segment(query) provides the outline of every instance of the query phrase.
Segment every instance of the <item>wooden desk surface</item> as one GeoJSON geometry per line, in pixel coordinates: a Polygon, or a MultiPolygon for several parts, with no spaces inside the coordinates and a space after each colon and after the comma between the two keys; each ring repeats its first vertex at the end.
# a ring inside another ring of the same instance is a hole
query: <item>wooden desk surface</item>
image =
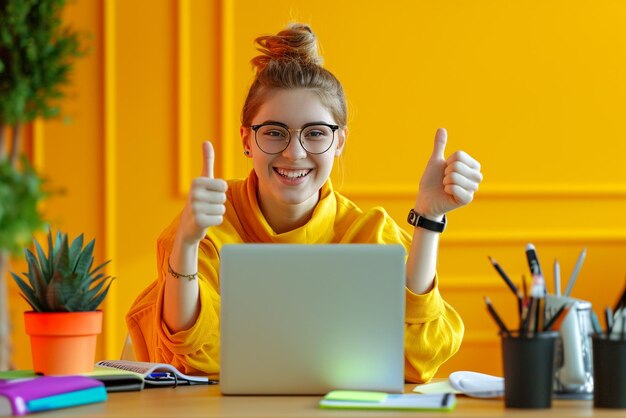
{"type": "MultiPolygon", "coordinates": [[[[457,397],[457,407],[451,412],[371,411],[343,410],[323,410],[318,408],[319,396],[222,396],[218,386],[184,386],[176,388],[164,388],[148,389],[138,392],[110,393],[108,401],[99,404],[95,404],[37,414],[43,418],[60,416],[91,417],[166,417],[170,418],[189,417],[265,417],[269,418],[292,417],[322,417],[326,418],[379,417],[439,416],[446,417],[498,417],[502,416],[529,417],[586,417],[590,416],[609,417],[626,417],[626,411],[594,409],[591,401],[554,401],[552,409],[530,410],[505,409],[502,399],[489,400],[473,399],[461,396],[457,397]]],[[[415,385],[405,385],[408,393],[415,385]]]]}

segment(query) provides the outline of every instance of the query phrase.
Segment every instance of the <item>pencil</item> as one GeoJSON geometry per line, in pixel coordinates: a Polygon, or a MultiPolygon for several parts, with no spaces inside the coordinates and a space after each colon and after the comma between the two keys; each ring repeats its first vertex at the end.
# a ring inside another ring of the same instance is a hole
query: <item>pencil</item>
{"type": "Polygon", "coordinates": [[[557,319],[556,317],[553,323],[550,327],[553,331],[557,331],[560,330],[561,326],[568,314],[571,309],[571,305],[568,305],[561,313],[557,319]]]}
{"type": "Polygon", "coordinates": [[[581,269],[581,268],[586,256],[586,248],[583,248],[578,258],[573,271],[570,277],[565,291],[564,296],[569,297],[571,293],[572,289],[581,269]]]}
{"type": "Polygon", "coordinates": [[[560,297],[561,295],[561,284],[560,269],[560,265],[558,259],[555,259],[554,264],[554,288],[555,296],[560,297]]]}
{"type": "Polygon", "coordinates": [[[526,304],[528,300],[528,290],[527,283],[525,275],[522,275],[522,279],[523,297],[526,304]]]}
{"type": "Polygon", "coordinates": [[[563,313],[564,312],[566,307],[567,307],[567,304],[563,304],[547,322],[543,327],[543,331],[546,331],[550,329],[550,328],[563,313]]]}
{"type": "Polygon", "coordinates": [[[508,276],[501,267],[492,257],[488,256],[488,258],[493,266],[502,278],[513,293],[517,296],[518,292],[518,289],[508,276]]]}
{"type": "Polygon", "coordinates": [[[489,298],[485,296],[484,299],[489,313],[492,318],[496,323],[500,330],[503,334],[509,337],[511,336],[510,332],[500,317],[497,313],[494,307],[493,307],[489,298]]]}

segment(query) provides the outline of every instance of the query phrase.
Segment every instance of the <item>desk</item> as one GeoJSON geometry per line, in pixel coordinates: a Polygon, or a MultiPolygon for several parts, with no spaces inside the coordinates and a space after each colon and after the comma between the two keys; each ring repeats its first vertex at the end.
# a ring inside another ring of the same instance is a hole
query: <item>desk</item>
{"type": "MultiPolygon", "coordinates": [[[[552,409],[532,410],[505,409],[502,399],[490,400],[475,399],[459,396],[455,410],[449,413],[396,411],[320,410],[317,405],[322,396],[221,396],[218,386],[183,386],[176,388],[166,388],[146,389],[140,392],[109,393],[109,400],[104,403],[82,406],[38,414],[40,418],[57,417],[161,417],[175,418],[196,417],[263,417],[270,418],[293,417],[301,418],[316,417],[322,418],[393,417],[439,416],[444,417],[497,417],[505,416],[526,417],[622,417],[626,416],[624,410],[611,410],[593,409],[592,401],[554,401],[552,409]]],[[[408,384],[405,389],[408,393],[415,385],[408,384]]]]}

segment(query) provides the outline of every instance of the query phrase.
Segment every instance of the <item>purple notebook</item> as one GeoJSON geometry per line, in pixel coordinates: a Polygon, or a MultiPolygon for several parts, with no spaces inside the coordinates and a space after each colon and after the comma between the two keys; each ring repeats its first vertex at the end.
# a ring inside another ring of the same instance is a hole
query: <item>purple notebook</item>
{"type": "Polygon", "coordinates": [[[82,376],[44,376],[34,378],[4,381],[0,380],[0,416],[23,415],[30,412],[35,412],[34,406],[38,410],[53,409],[93,402],[102,401],[100,392],[104,393],[105,400],[106,394],[103,383],[94,379],[82,376]]]}

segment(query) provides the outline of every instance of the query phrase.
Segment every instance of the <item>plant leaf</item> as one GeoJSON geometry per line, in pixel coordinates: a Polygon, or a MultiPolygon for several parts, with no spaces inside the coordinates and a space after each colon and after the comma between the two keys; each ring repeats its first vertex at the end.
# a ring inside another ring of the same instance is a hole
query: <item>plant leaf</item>
{"type": "Polygon", "coordinates": [[[44,280],[47,284],[51,277],[51,270],[50,263],[41,246],[37,240],[33,240],[35,245],[40,265],[42,270],[44,280]]]}
{"type": "Polygon", "coordinates": [[[107,282],[107,278],[108,279],[112,278],[109,276],[103,279],[96,285],[92,288],[85,292],[86,299],[90,300],[91,299],[98,294],[103,287],[107,282]]]}
{"type": "Polygon", "coordinates": [[[73,240],[69,248],[69,256],[70,264],[72,271],[76,271],[76,266],[82,254],[83,240],[83,234],[81,234],[73,240]]]}
{"type": "Polygon", "coordinates": [[[38,261],[34,255],[29,249],[25,249],[26,258],[29,269],[27,276],[34,291],[35,295],[39,298],[43,298],[46,293],[47,284],[42,276],[38,261]]]}
{"type": "Polygon", "coordinates": [[[33,289],[29,286],[15,273],[11,272],[13,278],[22,292],[21,295],[29,304],[33,309],[33,310],[41,312],[42,310],[38,303],[38,299],[33,291],[33,289]]]}
{"type": "MultiPolygon", "coordinates": [[[[91,240],[85,247],[79,255],[75,262],[74,270],[80,278],[88,276],[88,271],[93,261],[93,251],[95,243],[95,240],[91,240]]],[[[82,244],[82,238],[81,240],[81,246],[82,244]]]]}
{"type": "Polygon", "coordinates": [[[93,311],[97,309],[98,307],[102,302],[106,296],[114,279],[111,279],[108,283],[105,289],[99,294],[88,302],[86,311],[93,311]]]}
{"type": "Polygon", "coordinates": [[[55,265],[55,270],[62,272],[62,276],[67,276],[71,274],[71,271],[69,257],[69,251],[68,238],[67,234],[61,234],[60,244],[58,240],[56,243],[57,251],[55,255],[54,265],[55,265]]]}

